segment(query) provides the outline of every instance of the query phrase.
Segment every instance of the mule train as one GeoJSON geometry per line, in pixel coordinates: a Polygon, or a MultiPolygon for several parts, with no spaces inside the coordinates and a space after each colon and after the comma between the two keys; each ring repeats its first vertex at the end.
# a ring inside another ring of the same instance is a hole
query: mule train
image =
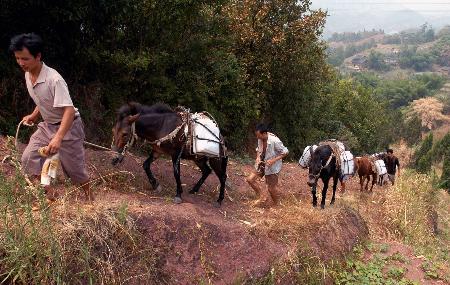
{"type": "Polygon", "coordinates": [[[325,207],[326,196],[330,179],[333,178],[333,192],[330,205],[335,202],[335,195],[338,181],[341,181],[343,190],[345,192],[345,181],[357,174],[360,178],[361,192],[363,189],[363,184],[367,178],[367,183],[365,189],[368,190],[369,176],[373,177],[370,192],[377,181],[382,186],[386,173],[387,174],[383,159],[383,153],[370,156],[358,157],[354,157],[352,153],[345,147],[343,143],[337,140],[326,140],[316,145],[306,146],[299,160],[299,165],[303,168],[309,168],[309,174],[307,184],[311,187],[312,191],[313,206],[317,207],[317,201],[316,192],[318,179],[321,179],[324,185],[322,191],[321,209],[325,207]]]}

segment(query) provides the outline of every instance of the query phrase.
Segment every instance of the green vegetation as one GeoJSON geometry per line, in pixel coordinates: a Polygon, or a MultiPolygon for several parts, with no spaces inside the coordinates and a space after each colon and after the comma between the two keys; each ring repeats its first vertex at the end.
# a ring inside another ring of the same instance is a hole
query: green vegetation
{"type": "Polygon", "coordinates": [[[450,66],[450,34],[446,34],[441,37],[433,47],[432,49],[432,53],[436,58],[436,62],[441,65],[444,66],[450,66]]]}
{"type": "Polygon", "coordinates": [[[414,45],[426,43],[435,40],[435,32],[433,28],[427,24],[423,24],[419,29],[415,30],[407,31],[403,31],[397,34],[392,35],[388,35],[384,37],[383,42],[385,44],[397,44],[408,45],[406,44],[414,45]]]}
{"type": "Polygon", "coordinates": [[[385,57],[382,53],[371,50],[368,59],[368,65],[369,69],[370,69],[378,71],[387,71],[391,68],[390,67],[389,65],[385,63],[385,57]]]}
{"type": "Polygon", "coordinates": [[[343,43],[355,42],[372,37],[376,35],[384,35],[384,31],[382,30],[377,30],[373,29],[370,31],[365,31],[367,30],[355,32],[334,33],[332,35],[327,41],[332,42],[345,42],[343,43]]]}
{"type": "Polygon", "coordinates": [[[63,209],[54,204],[50,207],[46,200],[43,188],[30,186],[19,170],[16,154],[10,140],[8,148],[12,150],[11,156],[12,162],[16,167],[16,174],[9,177],[0,172],[0,249],[0,283],[4,284],[97,284],[105,283],[112,284],[125,282],[132,280],[142,283],[152,282],[164,278],[157,269],[157,257],[151,245],[147,244],[127,211],[126,205],[116,208],[90,210],[80,207],[67,207],[63,209]],[[64,214],[58,212],[64,210],[64,214]]]}
{"type": "Polygon", "coordinates": [[[450,152],[450,133],[447,133],[442,139],[437,141],[433,143],[433,136],[431,132],[421,144],[414,154],[414,162],[413,166],[421,173],[429,173],[432,169],[433,163],[443,162],[441,178],[439,180],[439,187],[443,188],[450,192],[449,186],[450,184],[450,168],[449,164],[450,152]]]}
{"type": "MultiPolygon", "coordinates": [[[[310,10],[310,1],[273,1],[269,4],[256,1],[241,2],[232,0],[211,2],[202,0],[162,1],[106,1],[96,2],[76,0],[55,3],[35,2],[29,5],[19,5],[16,1],[8,0],[2,5],[9,8],[0,10],[0,44],[7,48],[11,35],[25,31],[37,31],[46,40],[47,48],[43,56],[46,63],[55,68],[65,77],[74,100],[84,119],[89,140],[110,142],[111,123],[119,106],[129,101],[151,104],[161,101],[173,106],[184,105],[194,111],[208,110],[218,121],[231,150],[243,151],[251,129],[256,122],[262,120],[270,123],[283,141],[288,138],[294,155],[305,145],[304,135],[309,132],[310,117],[321,113],[314,106],[315,98],[331,74],[326,63],[325,46],[320,37],[325,20],[325,12],[310,10]],[[306,106],[312,113],[304,112],[306,106]]],[[[25,89],[22,73],[11,54],[3,48],[0,54],[0,71],[3,76],[0,83],[0,96],[1,129],[11,134],[19,119],[30,111],[33,105],[25,89]]]]}
{"type": "Polygon", "coordinates": [[[400,67],[405,69],[407,68],[411,68],[419,72],[423,71],[430,70],[432,65],[435,61],[435,57],[431,53],[427,52],[417,52],[417,46],[404,46],[401,51],[399,61],[400,67]]]}
{"type": "Polygon", "coordinates": [[[427,173],[431,170],[432,158],[430,152],[432,148],[433,144],[433,135],[431,132],[423,141],[414,156],[414,165],[420,173],[427,173]]]}
{"type": "Polygon", "coordinates": [[[372,88],[375,95],[380,101],[387,101],[392,109],[397,109],[406,106],[414,100],[434,95],[437,91],[441,89],[446,80],[444,77],[433,74],[423,74],[414,76],[408,79],[385,79],[374,73],[357,73],[352,76],[356,82],[358,82],[365,86],[372,88]]]}
{"type": "Polygon", "coordinates": [[[409,285],[419,284],[403,277],[406,271],[404,267],[398,267],[391,265],[392,261],[391,257],[380,254],[370,249],[369,245],[365,248],[359,247],[355,248],[352,256],[348,258],[343,271],[338,271],[334,274],[336,275],[335,284],[345,284],[349,285],[364,284],[387,284],[392,285],[396,284],[409,285]],[[363,260],[363,255],[365,250],[369,250],[373,256],[368,260],[363,260]]]}
{"type": "Polygon", "coordinates": [[[376,46],[376,41],[372,39],[368,41],[358,45],[352,44],[338,47],[334,48],[328,48],[328,61],[331,65],[335,66],[339,66],[343,63],[345,59],[361,52],[372,48],[376,46]]]}
{"type": "MultiPolygon", "coordinates": [[[[439,225],[444,232],[440,233],[435,225],[437,223],[435,211],[439,211],[439,216],[444,217],[441,221],[446,221],[445,217],[448,213],[448,208],[444,207],[448,202],[448,195],[433,187],[432,176],[418,174],[411,170],[403,171],[402,175],[382,200],[382,209],[376,208],[377,212],[381,211],[384,216],[377,218],[386,221],[384,233],[388,232],[399,240],[412,247],[414,251],[414,256],[421,256],[424,260],[421,267],[426,278],[448,281],[444,268],[448,268],[448,248],[449,236],[445,232],[448,228],[448,221],[439,225]]],[[[335,270],[335,284],[419,284],[405,278],[409,262],[408,258],[398,252],[389,255],[389,248],[384,244],[372,243],[370,242],[354,249],[354,253],[348,257],[343,269],[335,270]]]]}

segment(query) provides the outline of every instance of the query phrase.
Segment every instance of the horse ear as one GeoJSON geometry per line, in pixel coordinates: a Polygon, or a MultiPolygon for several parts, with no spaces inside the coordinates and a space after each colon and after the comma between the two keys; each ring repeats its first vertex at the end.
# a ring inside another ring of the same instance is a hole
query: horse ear
{"type": "Polygon", "coordinates": [[[130,115],[128,118],[128,123],[131,124],[133,123],[139,118],[140,114],[136,114],[134,115],[130,115]]]}
{"type": "Polygon", "coordinates": [[[130,113],[133,115],[139,113],[141,106],[142,105],[136,102],[129,102],[128,105],[130,109],[130,113]]]}

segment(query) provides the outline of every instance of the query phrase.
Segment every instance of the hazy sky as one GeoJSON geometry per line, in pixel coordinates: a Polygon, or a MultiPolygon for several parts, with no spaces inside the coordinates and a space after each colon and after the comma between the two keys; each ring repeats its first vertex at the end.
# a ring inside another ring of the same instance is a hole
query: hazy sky
{"type": "Polygon", "coordinates": [[[450,0],[312,0],[312,9],[322,8],[328,12],[327,22],[325,28],[325,36],[329,35],[334,32],[355,31],[366,29],[383,29],[387,33],[393,33],[412,28],[416,28],[426,23],[430,24],[434,27],[437,28],[450,24],[450,0]]]}
{"type": "Polygon", "coordinates": [[[315,8],[319,7],[328,9],[330,12],[333,11],[353,10],[357,11],[361,10],[365,8],[373,8],[383,10],[388,10],[395,11],[401,9],[410,9],[424,13],[430,13],[446,11],[450,10],[450,0],[390,0],[392,1],[384,0],[312,0],[313,6],[315,8]]]}

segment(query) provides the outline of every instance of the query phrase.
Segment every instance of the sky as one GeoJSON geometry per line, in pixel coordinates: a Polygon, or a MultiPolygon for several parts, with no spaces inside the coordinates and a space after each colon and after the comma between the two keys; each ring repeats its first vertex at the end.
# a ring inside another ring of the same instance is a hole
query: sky
{"type": "Polygon", "coordinates": [[[358,10],[363,9],[367,6],[374,7],[385,10],[396,10],[400,9],[405,8],[421,12],[441,12],[444,10],[450,10],[450,0],[394,0],[390,1],[382,0],[312,0],[313,7],[318,7],[327,8],[331,10],[358,10]]]}
{"type": "Polygon", "coordinates": [[[329,35],[334,32],[353,32],[365,29],[383,29],[387,33],[394,33],[405,29],[416,28],[426,23],[438,29],[443,26],[450,24],[450,0],[312,0],[312,9],[321,8],[328,11],[328,15],[327,23],[325,27],[325,34],[329,35]]]}

